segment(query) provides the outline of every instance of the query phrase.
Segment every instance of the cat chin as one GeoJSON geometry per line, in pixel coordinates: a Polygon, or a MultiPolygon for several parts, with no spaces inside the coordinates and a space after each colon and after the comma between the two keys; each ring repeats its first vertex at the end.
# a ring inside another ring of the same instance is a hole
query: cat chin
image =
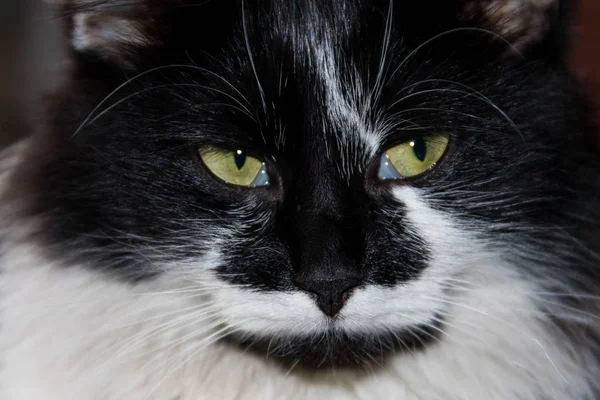
{"type": "Polygon", "coordinates": [[[399,330],[384,330],[380,332],[364,333],[354,333],[334,326],[320,333],[302,336],[274,336],[270,337],[239,333],[227,337],[226,341],[233,345],[249,351],[262,358],[269,360],[273,360],[289,370],[305,369],[310,370],[335,369],[354,369],[371,371],[385,366],[392,356],[406,352],[412,354],[421,351],[440,340],[439,333],[443,331],[443,323],[441,318],[435,318],[428,323],[409,327],[399,330]]]}

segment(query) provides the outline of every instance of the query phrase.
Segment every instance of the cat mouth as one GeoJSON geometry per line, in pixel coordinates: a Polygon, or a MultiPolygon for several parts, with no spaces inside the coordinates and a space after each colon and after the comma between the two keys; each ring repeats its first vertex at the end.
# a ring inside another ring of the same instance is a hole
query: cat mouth
{"type": "Polygon", "coordinates": [[[237,334],[230,336],[228,340],[248,351],[268,360],[273,360],[289,370],[300,368],[313,370],[330,369],[371,369],[384,366],[393,355],[405,352],[412,353],[420,351],[440,340],[441,324],[437,318],[436,322],[408,327],[401,330],[388,330],[383,332],[355,333],[333,328],[320,333],[310,335],[259,337],[252,335],[237,334]]]}

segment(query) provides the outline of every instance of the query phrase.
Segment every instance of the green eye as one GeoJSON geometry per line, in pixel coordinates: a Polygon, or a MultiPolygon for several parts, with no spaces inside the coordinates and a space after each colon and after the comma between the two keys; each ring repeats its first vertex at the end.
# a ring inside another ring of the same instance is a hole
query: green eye
{"type": "Polygon", "coordinates": [[[378,175],[381,180],[399,179],[410,178],[418,176],[432,168],[443,155],[448,145],[449,137],[447,134],[434,135],[418,137],[389,149],[382,155],[378,175]]]}
{"type": "Polygon", "coordinates": [[[210,171],[216,176],[227,183],[234,185],[254,188],[268,186],[269,184],[269,177],[264,163],[257,159],[248,155],[242,150],[233,151],[211,147],[198,149],[200,156],[203,162],[210,171]]]}

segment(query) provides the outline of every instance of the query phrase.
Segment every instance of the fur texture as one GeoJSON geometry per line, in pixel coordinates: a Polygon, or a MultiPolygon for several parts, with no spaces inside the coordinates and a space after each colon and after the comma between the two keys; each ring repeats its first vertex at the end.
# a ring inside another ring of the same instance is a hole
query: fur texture
{"type": "Polygon", "coordinates": [[[587,101],[566,66],[570,2],[550,1],[447,1],[440,3],[419,2],[350,0],[265,1],[61,0],[54,3],[65,18],[72,47],[71,65],[62,88],[51,96],[43,129],[2,155],[0,180],[3,224],[0,260],[0,400],[129,399],[133,400],[260,399],[346,399],[455,400],[488,399],[593,400],[600,396],[599,302],[600,158],[593,145],[597,133],[587,101]],[[442,132],[451,138],[445,154],[433,168],[418,178],[383,181],[377,175],[383,152],[401,142],[442,132]],[[221,182],[204,165],[197,150],[207,146],[242,150],[264,162],[270,185],[247,189],[221,182]]]}

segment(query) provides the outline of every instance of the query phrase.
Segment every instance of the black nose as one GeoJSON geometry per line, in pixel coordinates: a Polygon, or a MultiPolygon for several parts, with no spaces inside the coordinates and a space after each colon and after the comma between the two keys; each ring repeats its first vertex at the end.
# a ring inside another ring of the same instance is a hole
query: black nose
{"type": "Polygon", "coordinates": [[[320,279],[317,277],[297,276],[296,280],[296,284],[303,289],[317,295],[316,301],[318,306],[327,316],[332,317],[338,314],[343,307],[347,299],[350,290],[360,284],[361,280],[357,277],[349,276],[339,279],[320,279]]]}
{"type": "MultiPolygon", "coordinates": [[[[341,311],[350,294],[350,290],[363,282],[368,272],[363,261],[365,252],[365,235],[366,215],[368,210],[361,208],[367,202],[363,197],[356,195],[361,189],[352,185],[341,184],[335,179],[325,174],[319,174],[318,178],[309,176],[300,180],[302,185],[297,187],[293,205],[297,205],[292,212],[289,225],[281,228],[289,234],[289,243],[295,272],[294,283],[300,288],[315,295],[316,304],[325,315],[333,318],[341,311]]],[[[314,171],[314,167],[307,164],[307,170],[314,171]]]]}

